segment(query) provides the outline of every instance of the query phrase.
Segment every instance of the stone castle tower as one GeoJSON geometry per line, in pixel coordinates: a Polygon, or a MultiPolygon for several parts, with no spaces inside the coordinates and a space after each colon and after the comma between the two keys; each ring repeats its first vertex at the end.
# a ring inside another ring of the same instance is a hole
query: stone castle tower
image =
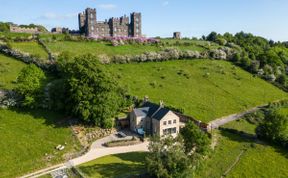
{"type": "Polygon", "coordinates": [[[84,12],[79,14],[78,16],[80,33],[87,35],[85,36],[106,37],[141,37],[142,35],[142,18],[141,13],[133,13],[130,15],[131,21],[129,21],[129,17],[125,15],[119,18],[111,18],[108,20],[103,21],[105,22],[97,21],[97,14],[96,9],[87,8],[84,12]]]}

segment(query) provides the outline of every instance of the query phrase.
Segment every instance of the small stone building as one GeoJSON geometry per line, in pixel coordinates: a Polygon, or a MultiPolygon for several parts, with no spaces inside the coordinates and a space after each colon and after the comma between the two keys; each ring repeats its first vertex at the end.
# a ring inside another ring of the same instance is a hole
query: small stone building
{"type": "Polygon", "coordinates": [[[68,28],[56,27],[54,28],[53,29],[52,27],[51,32],[56,34],[69,33],[69,29],[68,28]]]}
{"type": "Polygon", "coordinates": [[[32,28],[26,27],[21,27],[17,25],[10,25],[10,32],[19,33],[27,33],[36,34],[40,33],[39,29],[36,27],[32,28]]]}
{"type": "Polygon", "coordinates": [[[146,101],[142,106],[141,108],[137,108],[133,109],[129,116],[130,120],[130,129],[135,132],[139,133],[144,131],[146,134],[157,135],[161,137],[167,135],[171,135],[175,138],[179,132],[180,126],[180,119],[175,113],[168,109],[164,107],[163,102],[160,102],[160,105],[159,105],[146,101]]]}
{"type": "Polygon", "coordinates": [[[174,32],[173,35],[173,39],[181,39],[181,32],[174,32]]]}

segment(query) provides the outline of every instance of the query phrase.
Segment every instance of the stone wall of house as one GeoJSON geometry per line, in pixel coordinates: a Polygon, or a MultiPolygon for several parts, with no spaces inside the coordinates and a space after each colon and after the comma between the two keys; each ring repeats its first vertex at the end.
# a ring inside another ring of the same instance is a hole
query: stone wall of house
{"type": "Polygon", "coordinates": [[[160,136],[164,136],[165,134],[163,132],[164,129],[175,128],[176,128],[176,133],[172,134],[172,136],[177,136],[178,132],[179,134],[180,124],[180,118],[175,114],[171,111],[169,111],[165,116],[159,123],[160,128],[159,130],[159,134],[160,136]],[[177,121],[176,122],[176,123],[173,122],[177,121]]]}

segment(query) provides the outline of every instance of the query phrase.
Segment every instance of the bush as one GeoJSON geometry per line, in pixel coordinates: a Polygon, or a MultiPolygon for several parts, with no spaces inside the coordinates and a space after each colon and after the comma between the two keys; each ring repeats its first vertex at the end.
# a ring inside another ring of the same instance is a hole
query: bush
{"type": "Polygon", "coordinates": [[[278,110],[271,109],[266,115],[263,121],[263,122],[260,123],[256,130],[257,136],[261,139],[263,139],[271,142],[288,148],[288,117],[284,115],[279,114],[277,111],[278,110]]]}

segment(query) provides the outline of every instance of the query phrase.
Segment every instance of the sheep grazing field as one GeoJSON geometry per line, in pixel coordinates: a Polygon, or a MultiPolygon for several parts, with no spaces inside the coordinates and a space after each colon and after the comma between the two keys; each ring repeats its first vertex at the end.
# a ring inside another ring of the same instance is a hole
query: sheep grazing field
{"type": "Polygon", "coordinates": [[[249,73],[225,61],[207,60],[181,60],[162,62],[132,63],[133,64],[117,64],[107,65],[107,69],[116,76],[121,84],[132,94],[136,96],[140,99],[147,95],[149,96],[150,100],[157,103],[162,99],[166,105],[180,109],[184,109],[184,113],[192,116],[204,122],[208,122],[217,118],[244,111],[250,108],[270,102],[282,99],[287,98],[287,94],[281,90],[261,79],[253,76],[249,73]]]}
{"type": "Polygon", "coordinates": [[[1,149],[0,154],[0,177],[18,177],[33,171],[53,165],[57,163],[62,162],[68,158],[69,159],[68,153],[72,153],[80,150],[80,146],[77,140],[72,136],[72,131],[67,123],[63,121],[63,116],[60,114],[48,111],[40,110],[20,110],[14,109],[12,110],[0,109],[0,141],[1,139],[0,145],[1,149]],[[60,151],[54,148],[60,144],[65,145],[65,149],[60,151]]]}

